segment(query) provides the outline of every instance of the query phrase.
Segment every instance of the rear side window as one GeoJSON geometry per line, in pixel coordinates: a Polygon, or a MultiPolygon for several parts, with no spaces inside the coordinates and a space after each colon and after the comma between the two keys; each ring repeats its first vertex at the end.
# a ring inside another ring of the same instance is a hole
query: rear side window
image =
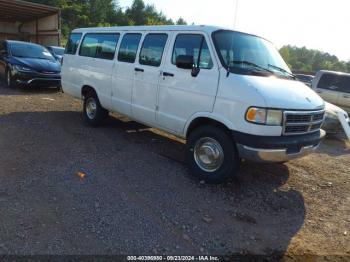
{"type": "Polygon", "coordinates": [[[119,37],[119,34],[86,34],[82,43],[79,54],[82,56],[111,60],[113,60],[114,59],[115,51],[119,37]]]}
{"type": "Polygon", "coordinates": [[[140,64],[144,65],[155,66],[157,67],[160,66],[165,45],[167,41],[167,35],[165,34],[148,34],[145,38],[141,51],[139,60],[140,64]]]}
{"type": "Polygon", "coordinates": [[[96,55],[98,45],[99,41],[97,35],[91,34],[87,34],[84,38],[84,39],[81,45],[79,54],[80,56],[93,57],[93,59],[96,55]]]}
{"type": "Polygon", "coordinates": [[[129,33],[125,35],[121,43],[118,55],[118,60],[122,62],[134,63],[135,61],[137,52],[141,37],[141,34],[129,33]]]}
{"type": "Polygon", "coordinates": [[[82,34],[78,33],[72,33],[69,38],[66,46],[65,53],[66,54],[70,54],[74,55],[76,52],[78,48],[78,46],[82,36],[82,34]]]}
{"type": "Polygon", "coordinates": [[[317,88],[326,89],[341,92],[350,93],[350,76],[345,75],[327,74],[323,74],[319,81],[317,88]]]}
{"type": "Polygon", "coordinates": [[[213,66],[213,64],[208,46],[206,41],[203,35],[197,34],[179,34],[176,39],[172,57],[172,63],[176,65],[176,60],[177,56],[182,55],[189,55],[194,57],[195,66],[204,69],[211,69],[213,66]]]}

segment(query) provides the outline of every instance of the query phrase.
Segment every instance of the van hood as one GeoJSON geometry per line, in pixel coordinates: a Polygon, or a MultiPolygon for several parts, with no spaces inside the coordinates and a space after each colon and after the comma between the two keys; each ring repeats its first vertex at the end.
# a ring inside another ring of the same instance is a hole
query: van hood
{"type": "Polygon", "coordinates": [[[12,57],[15,63],[13,64],[17,64],[28,67],[38,72],[45,72],[60,73],[61,69],[60,65],[56,60],[52,60],[33,58],[32,58],[12,57]]]}
{"type": "Polygon", "coordinates": [[[303,110],[317,110],[322,109],[326,106],[322,98],[310,88],[304,84],[298,81],[282,79],[273,76],[271,77],[265,77],[249,76],[250,80],[250,85],[255,88],[257,92],[261,94],[265,100],[267,107],[274,108],[286,109],[303,110]]]}

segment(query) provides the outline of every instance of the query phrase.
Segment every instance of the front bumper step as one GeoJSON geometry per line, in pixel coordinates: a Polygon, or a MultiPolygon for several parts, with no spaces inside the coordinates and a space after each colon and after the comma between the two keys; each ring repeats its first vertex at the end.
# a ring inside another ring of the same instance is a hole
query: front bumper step
{"type": "Polygon", "coordinates": [[[289,153],[287,149],[265,149],[255,148],[239,144],[237,144],[237,148],[239,152],[240,157],[244,159],[251,160],[257,162],[286,162],[298,158],[305,156],[314,152],[318,148],[319,144],[302,147],[299,152],[295,152],[289,153]]]}

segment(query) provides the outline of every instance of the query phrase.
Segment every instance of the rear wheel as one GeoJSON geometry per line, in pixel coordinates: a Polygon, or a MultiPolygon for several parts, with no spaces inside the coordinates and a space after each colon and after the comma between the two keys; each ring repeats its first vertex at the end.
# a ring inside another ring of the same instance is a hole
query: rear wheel
{"type": "Polygon", "coordinates": [[[226,131],[219,127],[211,126],[202,126],[191,132],[187,141],[187,158],[189,166],[191,172],[200,179],[204,180],[209,183],[221,183],[227,181],[236,175],[238,171],[240,163],[239,157],[233,140],[226,131]]]}
{"type": "Polygon", "coordinates": [[[97,96],[95,92],[89,91],[84,97],[83,111],[84,115],[84,120],[88,125],[93,126],[97,126],[101,125],[108,115],[108,111],[102,107],[97,96]]]}

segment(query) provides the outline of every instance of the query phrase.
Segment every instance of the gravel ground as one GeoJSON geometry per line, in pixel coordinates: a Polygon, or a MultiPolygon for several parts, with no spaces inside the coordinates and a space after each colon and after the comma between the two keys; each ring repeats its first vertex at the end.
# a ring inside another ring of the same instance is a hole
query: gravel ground
{"type": "Polygon", "coordinates": [[[236,253],[248,254],[283,255],[290,257],[320,255],[339,255],[349,259],[350,253],[350,145],[340,138],[330,138],[325,141],[317,153],[284,165],[274,164],[259,164],[244,162],[237,179],[232,183],[214,186],[199,182],[188,173],[184,160],[184,146],[183,141],[115,115],[109,118],[102,128],[89,128],[82,123],[81,102],[50,89],[8,89],[0,85],[0,254],[17,254],[21,255],[42,254],[190,254],[207,254],[226,255],[236,253]]]}

